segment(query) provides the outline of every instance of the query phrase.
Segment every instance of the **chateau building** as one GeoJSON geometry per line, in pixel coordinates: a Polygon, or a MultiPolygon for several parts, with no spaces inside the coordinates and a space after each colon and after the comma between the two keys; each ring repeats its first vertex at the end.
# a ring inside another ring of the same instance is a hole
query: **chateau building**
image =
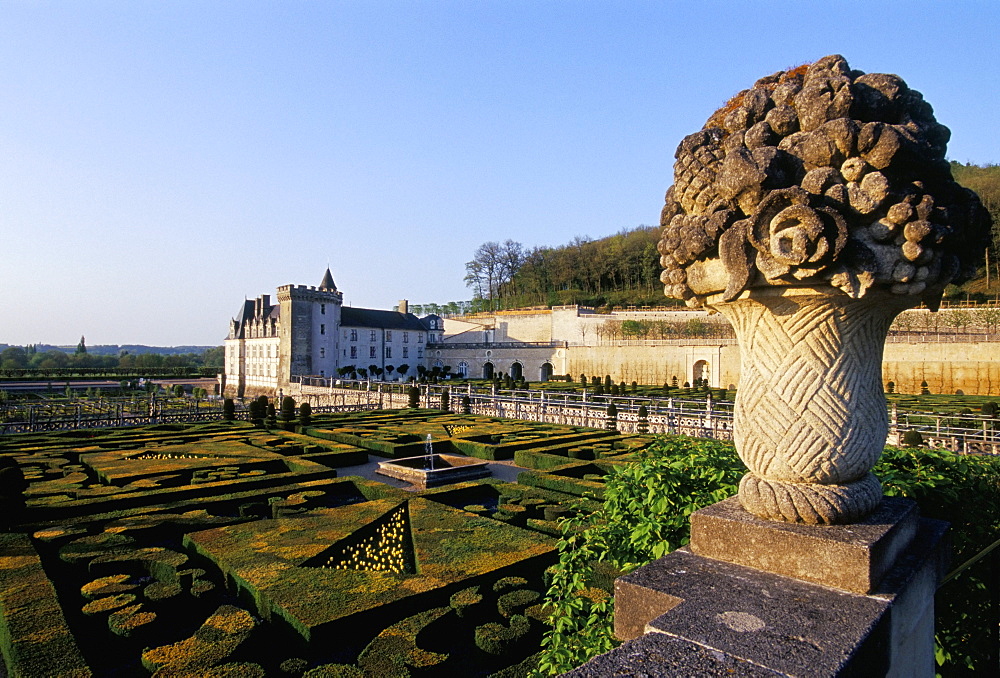
{"type": "Polygon", "coordinates": [[[407,302],[401,300],[398,311],[390,311],[343,307],[343,293],[337,289],[328,268],[319,286],[287,285],[278,288],[277,304],[272,305],[270,295],[262,295],[253,300],[245,300],[236,317],[231,320],[225,347],[224,391],[233,396],[273,394],[299,377],[335,377],[339,368],[349,366],[368,369],[373,365],[384,370],[408,364],[410,375],[416,372],[416,365],[425,364],[425,349],[429,336],[440,337],[442,320],[434,315],[422,320],[408,312],[407,302]]]}
{"type": "MultiPolygon", "coordinates": [[[[631,310],[603,313],[576,306],[515,310],[444,319],[434,314],[420,319],[408,312],[407,301],[400,302],[397,312],[346,307],[328,269],[318,287],[288,285],[278,288],[276,305],[267,294],[245,301],[230,326],[227,340],[223,389],[229,395],[273,395],[304,377],[337,379],[339,367],[353,366],[369,370],[372,365],[384,370],[383,379],[400,380],[399,367],[407,365],[406,377],[416,376],[418,367],[451,367],[451,374],[480,380],[502,373],[541,382],[558,375],[612,376],[613,380],[646,384],[704,381],[713,387],[733,388],[739,384],[740,354],[736,340],[725,332],[711,331],[702,336],[668,339],[626,339],[612,329],[630,321],[710,328],[727,322],[702,310],[631,310]]],[[[1000,378],[999,342],[952,339],[946,344],[899,336],[887,342],[882,367],[884,382],[893,381],[897,392],[919,393],[925,380],[933,393],[996,394],[1000,378]]],[[[926,309],[906,311],[907,327],[929,327],[926,309]]]]}

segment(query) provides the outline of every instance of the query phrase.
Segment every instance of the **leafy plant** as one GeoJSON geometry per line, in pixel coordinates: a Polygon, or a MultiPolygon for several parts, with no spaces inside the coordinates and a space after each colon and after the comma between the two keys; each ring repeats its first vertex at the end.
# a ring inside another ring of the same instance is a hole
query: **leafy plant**
{"type": "Polygon", "coordinates": [[[687,543],[689,532],[688,518],[695,510],[729,497],[737,491],[738,482],[745,470],[730,444],[677,436],[659,439],[644,452],[637,463],[616,468],[606,477],[604,505],[598,511],[563,520],[559,563],[551,569],[551,584],[545,600],[546,611],[550,613],[552,626],[545,634],[539,669],[543,675],[565,672],[618,644],[613,635],[612,600],[608,592],[595,591],[593,585],[597,567],[626,573],[687,543]]]}
{"type": "MultiPolygon", "coordinates": [[[[922,516],[949,521],[953,547],[952,564],[956,567],[972,558],[995,540],[1000,530],[1000,459],[989,456],[956,454],[944,449],[902,449],[888,446],[873,471],[881,479],[886,495],[907,497],[917,501],[922,516]]],[[[970,670],[987,670],[993,636],[983,627],[991,617],[987,582],[991,579],[987,561],[983,561],[980,566],[972,567],[940,588],[935,598],[936,658],[941,676],[965,675],[970,670]]]]}

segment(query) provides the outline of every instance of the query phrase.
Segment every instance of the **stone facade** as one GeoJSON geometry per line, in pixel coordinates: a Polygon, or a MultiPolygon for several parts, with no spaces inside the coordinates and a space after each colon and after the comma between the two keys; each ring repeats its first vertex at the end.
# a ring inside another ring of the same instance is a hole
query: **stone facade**
{"type": "MultiPolygon", "coordinates": [[[[702,310],[647,310],[598,314],[589,309],[571,306],[542,311],[535,310],[444,319],[444,339],[429,346],[430,364],[437,360],[472,378],[482,378],[490,363],[495,373],[511,373],[516,363],[528,381],[538,381],[549,368],[552,375],[610,375],[616,381],[662,384],[676,376],[680,384],[702,378],[715,388],[735,388],[740,382],[740,354],[735,338],[701,338],[658,340],[624,340],[602,336],[600,329],[605,323],[637,319],[683,324],[693,321],[729,325],[722,317],[702,310]]],[[[961,334],[940,336],[932,334],[891,337],[885,348],[882,368],[884,384],[892,380],[898,393],[919,393],[921,381],[926,380],[932,393],[979,395],[1000,395],[1000,342],[983,340],[987,335],[974,335],[965,340],[961,334]]],[[[926,310],[905,311],[915,319],[908,324],[923,328],[926,310]]]]}
{"type": "Polygon", "coordinates": [[[382,369],[408,364],[414,374],[415,366],[425,364],[425,345],[432,325],[437,331],[440,321],[435,315],[422,320],[406,311],[406,301],[400,303],[400,312],[343,307],[343,293],[337,289],[328,269],[319,286],[287,285],[278,288],[277,305],[270,304],[270,295],[263,295],[252,301],[246,300],[237,317],[231,320],[229,334],[224,343],[225,351],[224,390],[229,395],[270,395],[303,378],[327,378],[337,376],[339,368],[350,366],[368,369],[372,364],[382,369]]]}

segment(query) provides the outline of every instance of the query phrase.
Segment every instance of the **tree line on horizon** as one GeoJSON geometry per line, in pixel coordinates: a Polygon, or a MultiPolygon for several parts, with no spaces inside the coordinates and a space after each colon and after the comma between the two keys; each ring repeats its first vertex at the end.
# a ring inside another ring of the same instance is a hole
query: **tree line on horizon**
{"type": "Polygon", "coordinates": [[[116,355],[102,355],[91,353],[86,346],[85,339],[81,336],[81,340],[73,352],[54,347],[47,347],[43,351],[34,345],[22,346],[8,346],[0,352],[0,370],[38,369],[43,370],[74,368],[109,368],[140,369],[224,367],[224,346],[209,348],[200,353],[192,352],[173,354],[167,354],[151,352],[136,353],[123,349],[116,355]]]}

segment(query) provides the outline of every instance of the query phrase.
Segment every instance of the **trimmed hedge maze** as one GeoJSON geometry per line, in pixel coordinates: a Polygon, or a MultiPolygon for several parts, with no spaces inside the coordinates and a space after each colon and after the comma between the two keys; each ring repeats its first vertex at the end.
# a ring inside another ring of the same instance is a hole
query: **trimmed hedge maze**
{"type": "Polygon", "coordinates": [[[318,416],[295,432],[262,429],[238,422],[0,436],[0,500],[4,530],[0,535],[0,647],[10,676],[374,676],[447,675],[513,677],[532,671],[547,618],[540,604],[562,517],[598,508],[605,472],[639,454],[652,439],[599,430],[465,416],[422,409],[318,416]],[[436,453],[462,454],[522,467],[516,484],[487,479],[419,491],[337,473],[378,459],[422,455],[429,435],[436,453]]]}

